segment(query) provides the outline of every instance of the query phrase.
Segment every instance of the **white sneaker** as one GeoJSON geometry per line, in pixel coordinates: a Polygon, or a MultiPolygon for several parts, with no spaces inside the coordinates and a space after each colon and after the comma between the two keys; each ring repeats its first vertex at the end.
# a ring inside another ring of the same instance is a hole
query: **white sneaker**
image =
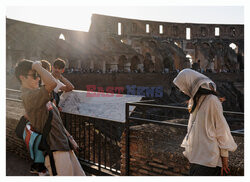
{"type": "Polygon", "coordinates": [[[49,173],[47,169],[45,172],[39,172],[38,175],[41,176],[49,176],[49,173]]]}

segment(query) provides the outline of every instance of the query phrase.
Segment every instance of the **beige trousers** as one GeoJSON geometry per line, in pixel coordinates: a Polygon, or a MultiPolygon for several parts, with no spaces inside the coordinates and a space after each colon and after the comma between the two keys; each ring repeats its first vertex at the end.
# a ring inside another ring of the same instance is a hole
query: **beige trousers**
{"type": "MultiPolygon", "coordinates": [[[[59,176],[85,176],[85,174],[73,150],[69,150],[71,151],[57,151],[53,152],[53,155],[55,163],[57,174],[59,176]]],[[[50,175],[52,176],[52,172],[50,162],[50,161],[48,154],[45,158],[45,166],[48,170],[50,175]]]]}

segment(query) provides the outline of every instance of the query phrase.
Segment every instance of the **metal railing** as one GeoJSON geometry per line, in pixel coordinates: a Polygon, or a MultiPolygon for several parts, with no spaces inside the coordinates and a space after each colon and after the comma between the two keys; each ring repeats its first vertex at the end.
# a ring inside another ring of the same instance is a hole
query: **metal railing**
{"type": "Polygon", "coordinates": [[[71,133],[78,144],[82,149],[77,155],[78,158],[84,169],[88,172],[92,174],[99,175],[120,175],[120,157],[121,155],[120,140],[122,132],[124,129],[124,123],[114,121],[79,115],[66,113],[61,112],[61,116],[63,121],[68,131],[71,133]]]}
{"type": "MultiPolygon", "coordinates": [[[[146,113],[145,115],[146,109],[150,108],[151,110],[156,108],[166,110],[173,110],[179,112],[184,111],[189,115],[186,107],[171,106],[165,105],[150,104],[145,101],[142,102],[136,102],[126,103],[126,110],[125,135],[125,146],[126,144],[125,153],[125,173],[128,177],[129,175],[130,161],[130,146],[129,139],[131,122],[138,122],[135,124],[142,123],[151,123],[169,126],[171,127],[182,128],[187,128],[187,122],[186,124],[169,122],[168,120],[168,116],[166,116],[167,120],[159,120],[151,119],[147,118],[146,113]],[[134,111],[130,111],[130,106],[137,106],[137,110],[140,106],[142,108],[142,112],[139,112],[140,115],[141,113],[141,117],[137,117],[133,116],[133,113],[138,113],[134,111]]],[[[235,115],[243,117],[242,121],[244,121],[244,113],[240,112],[224,111],[223,114],[226,115],[235,115]]],[[[244,137],[244,129],[240,129],[232,131],[231,132],[234,137],[235,136],[244,137]]]]}
{"type": "MultiPolygon", "coordinates": [[[[85,116],[61,112],[61,117],[64,124],[67,129],[71,134],[74,138],[82,150],[76,154],[81,164],[85,171],[95,175],[120,175],[120,164],[121,148],[120,141],[123,130],[124,132],[124,127],[125,123],[118,122],[110,120],[103,119],[85,116]]],[[[6,100],[17,102],[23,102],[19,99],[17,99],[19,96],[20,90],[7,89],[6,100]]]]}
{"type": "MultiPolygon", "coordinates": [[[[129,135],[131,123],[135,122],[139,123],[153,123],[173,127],[186,129],[187,125],[186,123],[174,123],[169,121],[171,115],[176,119],[175,113],[180,113],[189,115],[186,107],[184,107],[150,104],[154,100],[145,101],[130,103],[126,103],[126,122],[122,123],[110,120],[103,119],[62,112],[61,117],[67,130],[71,133],[76,141],[82,149],[77,155],[78,158],[85,171],[97,175],[121,175],[121,145],[120,143],[122,132],[125,131],[125,165],[126,175],[129,175],[130,152],[129,149],[129,135]],[[147,114],[147,109],[159,109],[168,111],[166,116],[154,114],[155,112],[147,114]],[[130,111],[130,106],[136,106],[136,110],[130,111]],[[151,119],[148,115],[153,116],[151,119]],[[159,117],[163,117],[160,120],[159,117]],[[139,115],[139,117],[135,115],[139,115]]],[[[231,131],[232,135],[241,137],[244,136],[244,131],[240,128],[234,131],[231,131]]],[[[244,117],[244,113],[227,111],[224,111],[224,115],[235,115],[244,117]]],[[[21,102],[21,100],[7,97],[6,100],[21,102]]],[[[15,92],[15,90],[9,89],[8,92],[15,92]]]]}

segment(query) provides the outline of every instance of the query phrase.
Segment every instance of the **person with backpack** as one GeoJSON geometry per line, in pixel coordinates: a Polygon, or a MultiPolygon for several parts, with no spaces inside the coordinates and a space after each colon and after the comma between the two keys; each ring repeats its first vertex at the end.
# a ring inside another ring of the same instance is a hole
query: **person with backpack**
{"type": "Polygon", "coordinates": [[[190,114],[187,133],[181,145],[185,150],[183,153],[190,163],[190,176],[214,176],[228,174],[230,170],[229,171],[228,163],[229,151],[236,151],[237,146],[232,136],[226,120],[223,115],[223,110],[221,102],[217,95],[215,83],[206,76],[191,69],[183,69],[172,82],[186,95],[190,97],[188,105],[188,109],[190,114]]]}
{"type": "Polygon", "coordinates": [[[38,133],[42,134],[42,138],[39,147],[45,154],[45,165],[48,170],[50,175],[69,176],[84,176],[85,174],[75,154],[70,145],[68,137],[59,112],[55,105],[51,102],[50,102],[52,90],[57,86],[56,80],[54,78],[48,71],[43,68],[40,61],[32,62],[34,61],[26,60],[24,59],[18,63],[15,69],[15,75],[17,79],[21,82],[21,89],[22,93],[21,96],[23,103],[25,111],[34,130],[38,133]],[[39,87],[39,83],[40,77],[44,83],[44,86],[39,87]]]}
{"type": "Polygon", "coordinates": [[[25,115],[21,117],[16,127],[15,134],[16,132],[17,137],[23,140],[28,151],[29,152],[32,163],[30,169],[30,173],[34,174],[38,174],[40,176],[45,176],[49,175],[48,171],[44,164],[44,156],[42,151],[40,150],[39,149],[39,145],[41,141],[42,137],[42,135],[38,133],[35,132],[30,123],[27,115],[25,115]]]}

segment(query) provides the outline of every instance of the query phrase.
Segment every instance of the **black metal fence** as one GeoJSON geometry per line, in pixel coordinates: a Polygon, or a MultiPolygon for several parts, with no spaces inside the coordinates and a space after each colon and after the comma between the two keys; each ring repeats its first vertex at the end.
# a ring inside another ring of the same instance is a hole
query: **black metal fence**
{"type": "MultiPolygon", "coordinates": [[[[151,123],[170,126],[170,127],[183,128],[187,128],[187,123],[182,123],[170,122],[171,119],[175,118],[180,118],[180,116],[187,119],[188,115],[189,115],[187,109],[188,108],[174,106],[160,105],[147,103],[147,101],[143,101],[145,102],[140,102],[126,103],[126,113],[125,134],[126,138],[125,143],[126,146],[125,151],[126,164],[125,165],[125,173],[128,177],[130,175],[129,171],[130,163],[130,150],[129,152],[130,146],[129,140],[130,130],[130,126],[132,125],[136,125],[146,123],[151,123]],[[136,110],[131,109],[131,106],[135,107],[136,105],[136,110]],[[159,110],[165,110],[168,112],[159,112],[159,110]],[[160,113],[164,115],[158,115],[154,113],[160,113]],[[154,114],[151,113],[152,109],[154,114]],[[176,115],[179,115],[179,117],[176,117],[176,115]]],[[[236,128],[232,131],[231,132],[233,136],[237,136],[244,137],[244,113],[238,112],[224,111],[224,115],[226,118],[228,122],[229,119],[232,124],[236,125],[236,128]],[[232,116],[236,116],[237,117],[232,117],[232,116]]]]}
{"type": "Polygon", "coordinates": [[[69,132],[71,133],[78,144],[82,149],[77,155],[78,158],[85,171],[95,175],[120,175],[120,158],[121,154],[120,141],[122,133],[124,129],[124,123],[117,122],[109,120],[101,119],[90,117],[73,114],[65,113],[61,113],[61,116],[64,123],[69,132]]]}
{"type": "MultiPolygon", "coordinates": [[[[67,113],[62,112],[61,116],[66,128],[73,136],[76,141],[82,149],[77,155],[78,158],[85,171],[95,175],[121,175],[121,136],[124,130],[126,135],[125,141],[126,149],[125,147],[126,169],[126,175],[129,175],[129,164],[130,160],[129,149],[129,129],[132,124],[152,123],[180,128],[186,128],[188,123],[178,123],[170,122],[168,121],[174,118],[180,118],[177,115],[187,119],[189,115],[185,107],[169,106],[165,105],[149,104],[153,101],[140,101],[142,102],[126,103],[126,122],[124,123],[103,119],[67,113]],[[136,109],[130,108],[136,106],[136,109]],[[158,111],[160,110],[164,110],[164,112],[158,111]]],[[[243,137],[244,135],[244,113],[224,111],[227,120],[232,123],[236,123],[232,132],[231,130],[232,135],[243,137]]],[[[20,102],[18,93],[13,99],[12,94],[16,90],[7,89],[7,95],[6,99],[8,100],[20,102]]]]}

